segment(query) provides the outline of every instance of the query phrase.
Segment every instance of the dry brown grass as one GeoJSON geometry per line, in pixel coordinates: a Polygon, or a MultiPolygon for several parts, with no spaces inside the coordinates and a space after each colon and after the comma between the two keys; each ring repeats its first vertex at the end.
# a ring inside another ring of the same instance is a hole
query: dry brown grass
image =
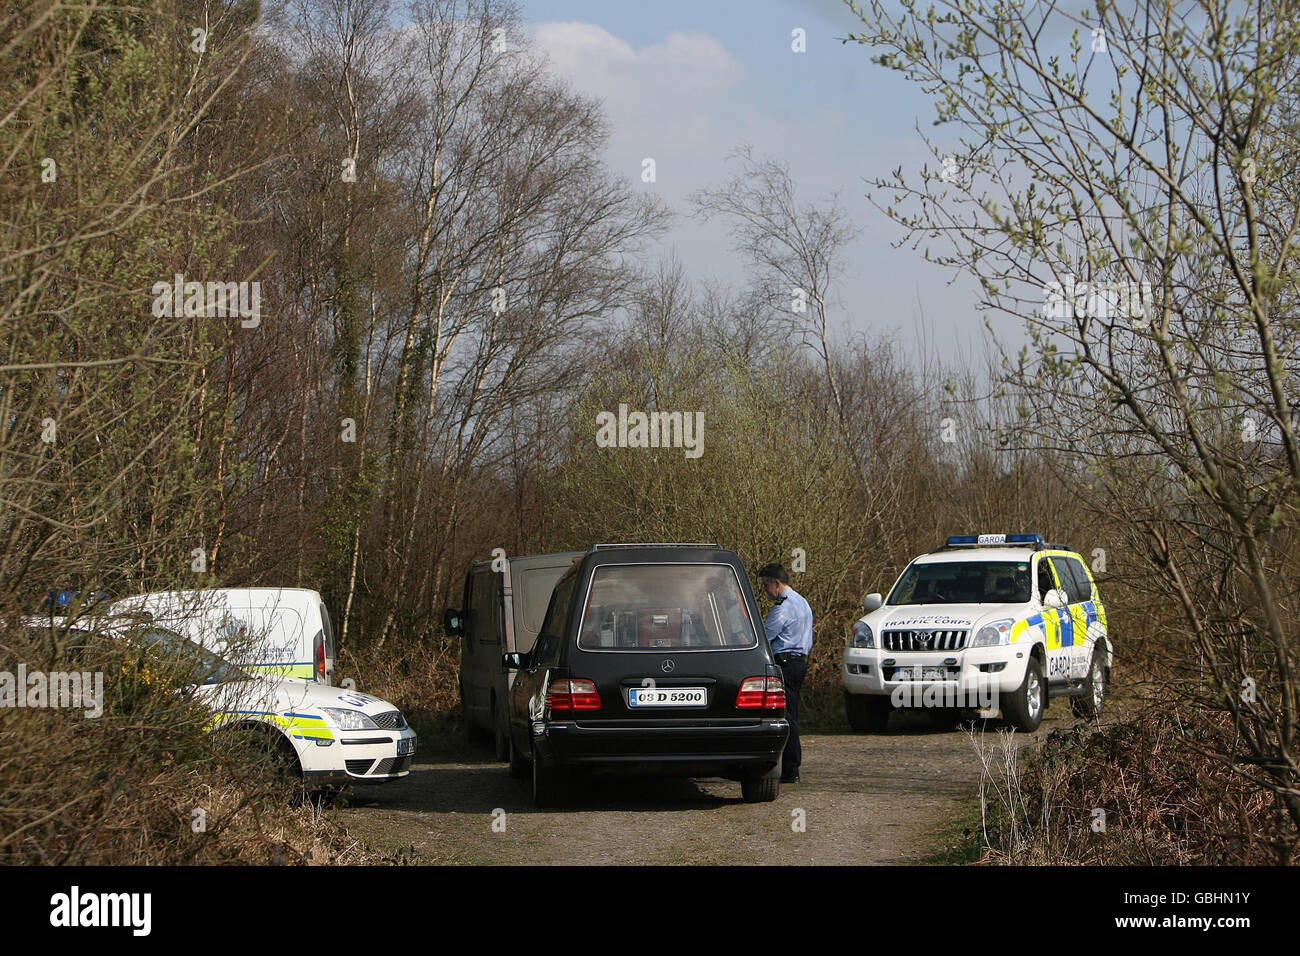
{"type": "MultiPolygon", "coordinates": [[[[260,756],[225,746],[207,731],[210,712],[184,694],[179,676],[142,659],[137,649],[107,641],[75,665],[77,669],[103,674],[103,715],[89,718],[83,709],[0,707],[0,863],[53,865],[268,864],[378,862],[379,858],[360,847],[319,803],[297,798],[292,782],[270,775],[260,756]]],[[[18,661],[27,661],[29,670],[72,670],[71,666],[46,666],[50,649],[32,644],[20,630],[0,640],[0,669],[15,673],[18,661]]]]}
{"type": "Polygon", "coordinates": [[[458,686],[458,675],[460,648],[459,638],[438,635],[433,637],[402,642],[392,638],[381,649],[369,644],[358,649],[345,647],[339,651],[339,679],[355,678],[360,691],[380,696],[396,704],[419,734],[432,735],[454,732],[460,720],[458,686]]]}
{"type": "Polygon", "coordinates": [[[1223,729],[1214,717],[1185,715],[1170,707],[1139,714],[1105,727],[1081,723],[1070,729],[1054,731],[1038,744],[1022,749],[1010,734],[972,735],[984,769],[980,790],[984,821],[985,861],[1026,864],[1187,865],[1287,863],[1294,836],[1278,803],[1241,773],[1198,750],[1196,743],[1223,729]]]}

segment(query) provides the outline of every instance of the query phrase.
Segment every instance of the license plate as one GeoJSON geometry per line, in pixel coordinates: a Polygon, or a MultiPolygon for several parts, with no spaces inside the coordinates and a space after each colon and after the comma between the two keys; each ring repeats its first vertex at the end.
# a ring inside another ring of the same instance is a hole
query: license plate
{"type": "Polygon", "coordinates": [[[398,739],[396,743],[396,750],[397,756],[405,756],[414,754],[416,747],[416,738],[412,737],[410,738],[398,739]]]}
{"type": "Polygon", "coordinates": [[[947,670],[942,667],[898,667],[894,673],[894,680],[899,681],[907,680],[916,681],[943,681],[949,679],[947,670]]]}
{"type": "Polygon", "coordinates": [[[647,688],[638,687],[628,689],[628,707],[634,709],[653,707],[706,707],[708,702],[706,687],[647,688]]]}

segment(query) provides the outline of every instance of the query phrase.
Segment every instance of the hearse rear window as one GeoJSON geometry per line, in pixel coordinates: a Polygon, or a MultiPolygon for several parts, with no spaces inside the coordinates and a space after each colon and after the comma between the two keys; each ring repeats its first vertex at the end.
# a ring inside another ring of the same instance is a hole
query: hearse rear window
{"type": "Polygon", "coordinates": [[[583,613],[577,646],[586,650],[646,651],[749,648],[757,645],[757,633],[745,607],[737,574],[728,564],[666,565],[643,564],[598,567],[594,573],[583,613]]]}

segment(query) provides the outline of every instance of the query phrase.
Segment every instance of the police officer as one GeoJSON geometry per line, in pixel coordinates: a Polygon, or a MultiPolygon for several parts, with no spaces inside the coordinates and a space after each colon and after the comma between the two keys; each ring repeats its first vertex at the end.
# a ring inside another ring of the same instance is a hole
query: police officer
{"type": "Polygon", "coordinates": [[[772,563],[764,566],[759,572],[762,588],[775,603],[764,622],[766,634],[777,664],[781,667],[786,695],[786,713],[790,728],[789,738],[783,754],[781,782],[786,783],[799,782],[802,755],[798,726],[798,714],[801,686],[806,674],[813,638],[813,617],[809,603],[788,584],[788,572],[782,564],[772,563]]]}

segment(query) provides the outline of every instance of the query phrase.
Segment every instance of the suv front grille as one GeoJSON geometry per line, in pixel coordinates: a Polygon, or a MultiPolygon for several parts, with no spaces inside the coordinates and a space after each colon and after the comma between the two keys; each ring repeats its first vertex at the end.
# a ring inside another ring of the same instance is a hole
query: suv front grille
{"type": "Polygon", "coordinates": [[[968,630],[884,630],[882,636],[883,649],[891,651],[945,651],[962,650],[966,645],[968,630]]]}
{"type": "Polygon", "coordinates": [[[394,711],[382,713],[371,718],[379,729],[396,730],[404,729],[407,724],[401,712],[394,710],[394,711]]]}

